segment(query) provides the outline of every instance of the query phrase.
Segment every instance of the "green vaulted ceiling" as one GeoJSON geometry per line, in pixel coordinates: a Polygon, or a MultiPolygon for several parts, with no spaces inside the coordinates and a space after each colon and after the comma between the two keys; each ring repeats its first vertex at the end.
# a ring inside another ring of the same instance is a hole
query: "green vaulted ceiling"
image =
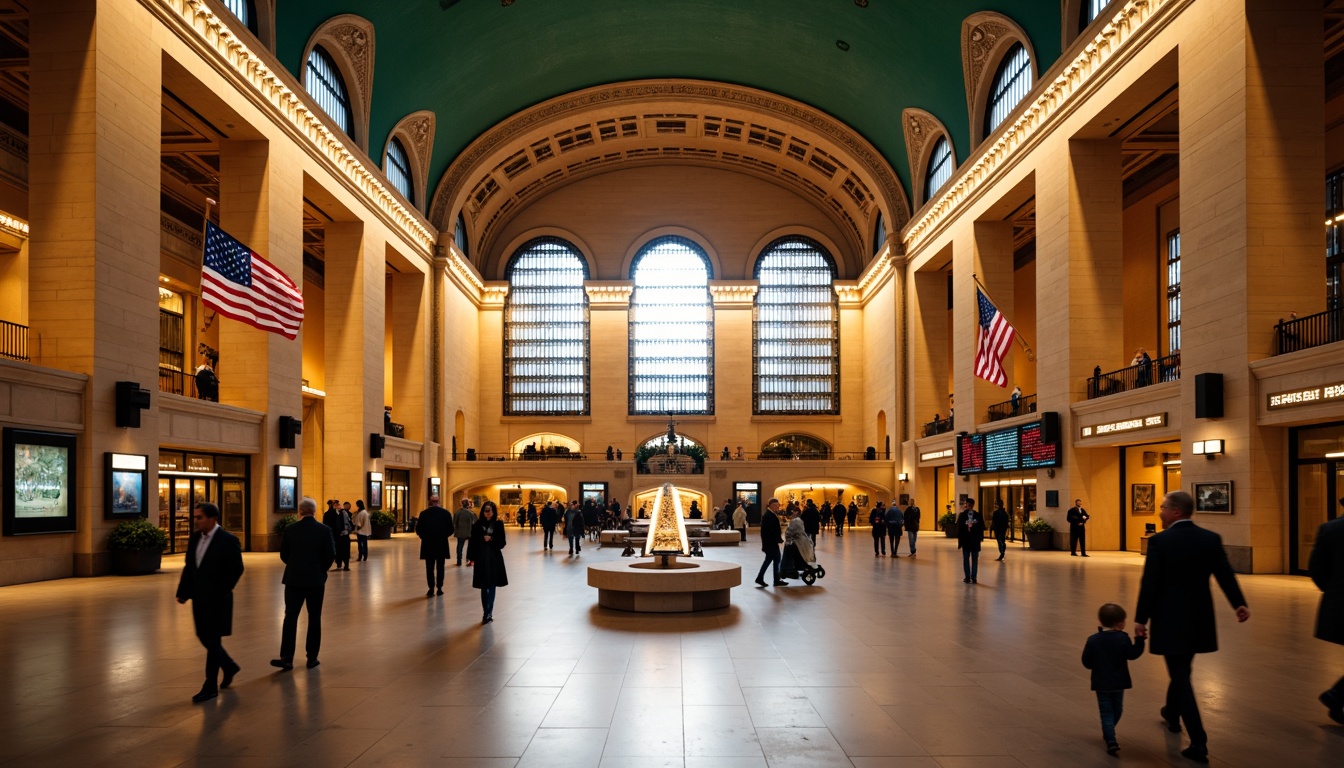
{"type": "Polygon", "coordinates": [[[413,111],[429,108],[438,115],[428,185],[431,192],[455,156],[487,128],[535,103],[586,87],[642,78],[691,78],[722,81],[762,89],[812,105],[848,124],[872,142],[908,185],[910,178],[900,114],[907,107],[923,108],[938,117],[953,135],[958,161],[967,158],[970,139],[960,48],[961,21],[976,11],[996,11],[1023,26],[1036,50],[1038,71],[1044,72],[1060,54],[1061,20],[1058,0],[870,0],[865,8],[850,0],[518,0],[505,8],[499,0],[461,0],[444,10],[439,0],[277,0],[277,54],[297,77],[305,45],[320,23],[343,12],[364,17],[375,25],[375,59],[369,148],[377,160],[395,122],[413,111]],[[850,50],[842,52],[836,40],[846,41],[850,50]]]}

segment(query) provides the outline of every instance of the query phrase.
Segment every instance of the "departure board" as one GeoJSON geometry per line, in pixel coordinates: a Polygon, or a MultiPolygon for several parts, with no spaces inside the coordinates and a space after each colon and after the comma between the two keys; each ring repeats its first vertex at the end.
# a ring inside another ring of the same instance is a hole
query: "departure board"
{"type": "Polygon", "coordinates": [[[1041,438],[1041,423],[1036,423],[977,434],[958,435],[957,458],[957,473],[962,474],[973,474],[1025,470],[1060,466],[1060,445],[1056,442],[1044,442],[1041,438]]]}

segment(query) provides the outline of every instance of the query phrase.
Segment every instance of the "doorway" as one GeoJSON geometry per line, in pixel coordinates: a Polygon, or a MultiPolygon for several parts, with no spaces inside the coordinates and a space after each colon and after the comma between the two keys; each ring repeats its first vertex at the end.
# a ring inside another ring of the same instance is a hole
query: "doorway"
{"type": "Polygon", "coordinates": [[[1290,573],[1305,575],[1318,528],[1322,524],[1340,516],[1340,505],[1335,501],[1344,495],[1344,423],[1317,427],[1298,428],[1290,431],[1290,474],[1289,497],[1290,573]]]}
{"type": "Polygon", "coordinates": [[[383,507],[382,511],[393,516],[403,530],[411,530],[408,526],[409,514],[409,490],[410,474],[408,470],[387,469],[385,473],[385,482],[383,492],[383,507]]]}
{"type": "Polygon", "coordinates": [[[1036,486],[1034,480],[1014,480],[982,481],[980,485],[977,507],[985,518],[987,527],[997,504],[1001,502],[1009,514],[1008,540],[1017,541],[1021,537],[1022,527],[1036,511],[1036,486]]]}
{"type": "MultiPolygon", "coordinates": [[[[199,503],[210,502],[217,503],[215,478],[169,476],[159,475],[159,525],[169,536],[167,555],[185,552],[193,529],[192,518],[193,507],[199,503]]],[[[240,520],[237,528],[225,524],[226,529],[242,531],[240,520]]]]}

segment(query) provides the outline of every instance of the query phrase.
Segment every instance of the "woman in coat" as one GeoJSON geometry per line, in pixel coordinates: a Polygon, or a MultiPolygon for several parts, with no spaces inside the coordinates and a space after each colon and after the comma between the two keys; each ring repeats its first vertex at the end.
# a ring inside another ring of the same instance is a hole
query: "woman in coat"
{"type": "Polygon", "coordinates": [[[496,588],[508,584],[502,550],[506,544],[505,526],[498,518],[498,511],[494,502],[487,500],[482,505],[479,518],[473,525],[468,547],[468,565],[474,568],[471,586],[480,590],[483,610],[482,624],[491,622],[496,588]]]}

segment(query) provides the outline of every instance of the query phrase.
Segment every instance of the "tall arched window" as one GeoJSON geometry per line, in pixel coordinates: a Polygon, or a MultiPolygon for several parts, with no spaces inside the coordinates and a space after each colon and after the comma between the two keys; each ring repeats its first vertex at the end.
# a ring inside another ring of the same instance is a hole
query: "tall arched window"
{"type": "Polygon", "coordinates": [[[1008,117],[1030,90],[1032,86],[1032,77],[1030,57],[1022,43],[1015,43],[1000,64],[993,82],[986,119],[985,136],[989,135],[1008,117]]]}
{"type": "Polygon", "coordinates": [[[414,192],[409,160],[404,147],[399,139],[394,138],[388,143],[385,172],[390,182],[410,203],[415,204],[414,192]]]}
{"type": "Polygon", "coordinates": [[[880,253],[887,240],[887,234],[885,230],[885,221],[880,209],[876,215],[875,227],[873,241],[873,252],[874,256],[880,253]]]}
{"type": "Polygon", "coordinates": [[[941,136],[936,142],[930,156],[925,178],[924,201],[931,200],[942,187],[951,177],[953,169],[951,148],[950,144],[945,136],[941,136]]]}
{"type": "Polygon", "coordinates": [[[708,257],[698,245],[683,236],[664,236],[649,242],[635,257],[632,268],[634,287],[630,307],[629,342],[629,414],[710,414],[714,413],[713,378],[713,311],[708,285],[711,274],[708,257]]]}
{"type": "Polygon", "coordinates": [[[309,56],[306,74],[305,88],[322,110],[335,121],[338,128],[353,139],[353,116],[347,87],[334,61],[322,46],[318,45],[313,48],[309,56]]]}
{"type": "Polygon", "coordinates": [[[583,284],[588,276],[586,262],[574,245],[555,237],[539,237],[524,244],[514,255],[506,271],[509,284],[504,313],[504,415],[587,415],[590,411],[589,319],[587,295],[583,284]]]}
{"type": "Polygon", "coordinates": [[[255,34],[257,31],[257,15],[254,0],[223,0],[223,5],[250,30],[255,34]]]}
{"type": "Polygon", "coordinates": [[[1111,0],[1082,0],[1080,10],[1082,18],[1080,20],[1080,29],[1086,27],[1099,16],[1111,0]]]}
{"type": "Polygon", "coordinates": [[[464,215],[459,211],[454,231],[454,242],[465,258],[469,258],[467,230],[464,215]]]}
{"type": "Polygon", "coordinates": [[[754,414],[839,414],[839,369],[838,298],[833,286],[836,275],[833,257],[818,243],[805,237],[793,236],[774,241],[757,260],[756,275],[759,285],[755,300],[754,414]]]}

